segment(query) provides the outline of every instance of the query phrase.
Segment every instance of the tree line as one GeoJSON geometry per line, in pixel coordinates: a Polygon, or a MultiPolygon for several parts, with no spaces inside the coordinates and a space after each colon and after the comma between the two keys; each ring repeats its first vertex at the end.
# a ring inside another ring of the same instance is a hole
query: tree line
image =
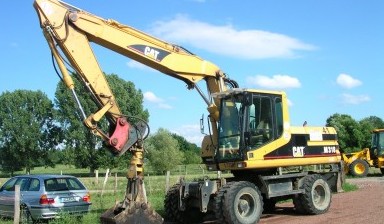
{"type": "Polygon", "coordinates": [[[376,116],[370,116],[357,121],[349,115],[345,114],[339,114],[337,113],[330,116],[326,121],[326,126],[334,127],[337,132],[340,149],[346,153],[351,153],[359,151],[364,148],[371,148],[371,138],[372,130],[377,129],[384,129],[384,121],[380,118],[376,116]]]}
{"type": "MultiPolygon", "coordinates": [[[[92,174],[98,168],[116,168],[127,169],[130,157],[129,152],[117,158],[107,151],[100,138],[92,134],[82,123],[82,116],[75,103],[70,92],[63,83],[59,82],[56,88],[54,100],[52,102],[43,91],[19,90],[11,92],[5,92],[0,95],[0,168],[3,173],[8,173],[12,175],[16,171],[24,170],[29,174],[34,167],[44,166],[53,167],[57,164],[73,165],[77,168],[88,168],[92,174]]],[[[171,160],[173,165],[196,163],[201,163],[199,155],[200,151],[196,144],[190,143],[182,137],[160,128],[156,133],[150,135],[145,143],[145,148],[148,152],[145,159],[160,171],[169,169],[168,164],[171,160]],[[165,156],[171,157],[165,160],[165,156]]],[[[134,83],[121,79],[116,74],[105,75],[118,103],[123,114],[131,118],[130,122],[135,123],[135,117],[148,122],[149,112],[143,108],[143,95],[141,91],[136,89],[134,83]]],[[[98,108],[85,88],[78,79],[76,75],[72,74],[75,82],[75,89],[85,114],[94,113],[98,108]]],[[[104,119],[97,124],[101,129],[108,130],[108,121],[104,119]]]]}
{"type": "MultiPolygon", "coordinates": [[[[57,164],[73,165],[77,168],[88,168],[92,174],[98,168],[118,168],[125,169],[128,165],[130,154],[126,153],[119,157],[112,156],[105,148],[101,140],[84,127],[81,115],[70,92],[63,83],[59,82],[56,88],[54,101],[51,101],[42,91],[20,90],[0,94],[0,171],[12,174],[16,171],[24,170],[29,174],[34,167],[42,166],[53,167],[57,164]]],[[[179,135],[172,133],[161,127],[157,132],[150,135],[145,142],[146,155],[145,160],[161,174],[180,164],[191,164],[201,163],[200,148],[179,135]]],[[[335,113],[326,120],[326,126],[334,127],[337,131],[340,148],[345,152],[353,152],[365,147],[370,147],[371,131],[376,128],[384,128],[384,122],[380,117],[372,116],[357,121],[349,115],[335,113]]],[[[150,114],[143,106],[143,95],[141,90],[136,89],[132,82],[123,80],[114,74],[108,74],[106,78],[115,96],[122,113],[131,118],[131,122],[135,123],[134,116],[148,122],[150,114]]],[[[86,114],[90,114],[97,111],[97,106],[88,92],[78,79],[76,75],[72,73],[75,83],[75,88],[80,102],[86,114]]],[[[105,118],[97,124],[104,130],[108,130],[108,123],[105,118]]]]}

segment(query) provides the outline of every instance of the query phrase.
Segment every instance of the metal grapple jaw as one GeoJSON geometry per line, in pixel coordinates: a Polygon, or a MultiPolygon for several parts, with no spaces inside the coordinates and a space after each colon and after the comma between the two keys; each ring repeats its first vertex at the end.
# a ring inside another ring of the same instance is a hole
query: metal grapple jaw
{"type": "Polygon", "coordinates": [[[135,180],[129,180],[128,182],[126,195],[124,201],[117,204],[103,213],[100,218],[101,224],[159,224],[164,222],[163,218],[154,210],[146,200],[143,180],[140,177],[135,180]]]}

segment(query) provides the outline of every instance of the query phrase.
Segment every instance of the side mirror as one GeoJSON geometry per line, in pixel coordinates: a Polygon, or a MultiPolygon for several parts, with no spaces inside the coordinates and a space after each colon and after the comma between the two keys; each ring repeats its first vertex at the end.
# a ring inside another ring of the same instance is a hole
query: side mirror
{"type": "Polygon", "coordinates": [[[204,134],[204,114],[202,114],[202,116],[200,120],[200,128],[201,134],[204,134]]]}

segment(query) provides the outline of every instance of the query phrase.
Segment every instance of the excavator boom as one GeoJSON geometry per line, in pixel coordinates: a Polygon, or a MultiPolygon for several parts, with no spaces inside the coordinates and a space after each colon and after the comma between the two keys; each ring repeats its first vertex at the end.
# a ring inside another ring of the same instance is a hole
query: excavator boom
{"type": "Polygon", "coordinates": [[[166,74],[185,82],[189,89],[196,88],[208,106],[213,122],[212,126],[214,134],[218,115],[217,103],[211,97],[211,93],[226,91],[228,82],[233,84],[217,66],[210,62],[202,59],[179,46],[165,42],[126,25],[121,24],[114,20],[104,19],[63,2],[55,0],[36,0],[34,6],[37,11],[40,21],[40,25],[63,76],[63,79],[68,87],[73,91],[74,85],[65,68],[66,60],[80,77],[91,93],[100,109],[93,114],[87,116],[83,113],[85,125],[109,143],[111,151],[116,154],[122,154],[132,146],[140,136],[130,141],[123,132],[128,133],[132,130],[119,124],[127,122],[121,119],[121,111],[92,50],[90,42],[92,42],[114,51],[166,74]],[[116,133],[111,135],[105,133],[97,127],[97,122],[106,115],[112,126],[115,126],[116,133]],[[204,79],[208,88],[208,93],[204,94],[196,84],[204,79]]]}

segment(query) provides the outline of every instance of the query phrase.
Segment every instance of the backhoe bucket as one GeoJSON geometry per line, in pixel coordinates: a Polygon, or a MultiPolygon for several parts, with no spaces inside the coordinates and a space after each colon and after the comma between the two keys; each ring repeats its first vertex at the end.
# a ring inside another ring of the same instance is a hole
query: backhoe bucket
{"type": "Polygon", "coordinates": [[[117,214],[115,214],[116,209],[118,209],[117,206],[111,208],[105,212],[101,215],[100,220],[102,224],[155,224],[159,224],[163,223],[163,218],[146,203],[139,204],[135,202],[133,205],[117,214]]]}

